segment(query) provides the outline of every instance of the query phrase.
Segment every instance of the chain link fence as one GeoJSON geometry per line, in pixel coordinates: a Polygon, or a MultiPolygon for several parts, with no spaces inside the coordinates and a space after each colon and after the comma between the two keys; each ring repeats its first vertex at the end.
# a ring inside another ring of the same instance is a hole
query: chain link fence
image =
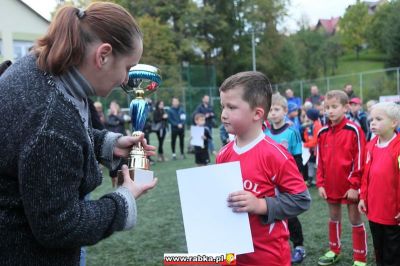
{"type": "Polygon", "coordinates": [[[343,89],[346,84],[352,84],[354,93],[365,102],[372,99],[379,100],[379,96],[390,95],[400,95],[400,67],[396,68],[390,68],[343,75],[332,76],[328,77],[311,80],[300,80],[282,83],[273,85],[274,90],[279,92],[283,95],[285,95],[285,90],[291,88],[297,97],[300,97],[303,101],[310,96],[310,87],[314,85],[318,86],[321,95],[326,93],[327,91],[335,89],[343,89]]]}

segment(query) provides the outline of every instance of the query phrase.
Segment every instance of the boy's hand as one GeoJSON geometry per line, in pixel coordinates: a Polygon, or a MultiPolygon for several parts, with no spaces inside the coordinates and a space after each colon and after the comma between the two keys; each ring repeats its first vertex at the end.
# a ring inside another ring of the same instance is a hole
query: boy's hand
{"type": "Polygon", "coordinates": [[[319,196],[326,200],[327,198],[326,192],[324,188],[323,187],[319,187],[318,190],[319,196]]]}
{"type": "Polygon", "coordinates": [[[364,200],[361,199],[358,205],[358,211],[361,213],[367,214],[367,208],[364,200]]]}
{"type": "Polygon", "coordinates": [[[228,201],[228,207],[232,208],[234,212],[246,212],[254,214],[265,215],[267,212],[267,205],[265,199],[261,198],[258,198],[251,193],[251,192],[246,191],[242,190],[244,191],[239,191],[229,194],[227,201],[228,201]]]}
{"type": "Polygon", "coordinates": [[[359,194],[357,190],[353,189],[350,188],[346,193],[345,192],[344,198],[346,198],[351,201],[355,201],[354,202],[358,201],[358,198],[359,194]]]}
{"type": "Polygon", "coordinates": [[[398,213],[395,217],[395,219],[397,220],[399,227],[400,225],[400,213],[398,213]]]}

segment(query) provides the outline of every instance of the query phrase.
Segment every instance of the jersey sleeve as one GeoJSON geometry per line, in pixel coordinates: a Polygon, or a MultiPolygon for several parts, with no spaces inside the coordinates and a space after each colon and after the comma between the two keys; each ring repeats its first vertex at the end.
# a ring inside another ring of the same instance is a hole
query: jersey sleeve
{"type": "Polygon", "coordinates": [[[365,136],[362,130],[361,129],[360,131],[358,127],[357,130],[356,134],[354,134],[354,142],[355,144],[353,150],[353,170],[350,174],[349,178],[350,186],[351,188],[356,190],[360,189],[361,184],[361,180],[364,163],[365,140],[365,136]]]}
{"type": "Polygon", "coordinates": [[[322,144],[322,139],[319,134],[318,136],[317,145],[317,164],[316,181],[316,185],[319,189],[319,187],[324,187],[324,172],[322,162],[322,155],[323,151],[321,150],[322,144]]]}

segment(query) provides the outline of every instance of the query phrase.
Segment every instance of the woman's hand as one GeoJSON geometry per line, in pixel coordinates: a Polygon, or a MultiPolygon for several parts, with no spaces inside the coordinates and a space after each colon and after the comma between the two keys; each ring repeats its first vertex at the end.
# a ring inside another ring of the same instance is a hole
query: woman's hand
{"type": "Polygon", "coordinates": [[[151,183],[145,184],[140,184],[140,185],[136,183],[130,178],[129,171],[127,165],[123,165],[121,169],[123,174],[124,180],[122,186],[127,188],[131,192],[135,199],[139,199],[138,198],[149,190],[155,187],[157,183],[158,179],[154,178],[151,183]]]}
{"type": "Polygon", "coordinates": [[[148,145],[146,139],[144,139],[144,135],[143,133],[138,136],[139,137],[133,136],[123,136],[119,138],[118,139],[115,145],[114,149],[113,154],[118,157],[128,157],[129,153],[131,150],[133,145],[140,143],[144,150],[147,156],[152,156],[156,154],[155,151],[156,148],[154,146],[148,145]]]}

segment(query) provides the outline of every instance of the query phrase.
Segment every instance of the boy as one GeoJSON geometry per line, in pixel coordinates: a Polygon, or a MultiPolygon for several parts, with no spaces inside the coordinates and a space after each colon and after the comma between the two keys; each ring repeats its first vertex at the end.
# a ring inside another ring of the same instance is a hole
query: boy
{"type": "Polygon", "coordinates": [[[318,260],[318,265],[330,265],[335,263],[340,259],[341,243],[340,239],[341,231],[341,204],[347,204],[350,221],[352,225],[353,252],[354,266],[359,266],[366,265],[366,257],[367,249],[365,228],[357,208],[358,196],[361,180],[365,142],[364,134],[360,128],[352,122],[344,117],[348,108],[348,97],[343,91],[333,90],[326,93],[325,107],[329,120],[328,125],[322,127],[318,134],[317,155],[317,184],[319,195],[327,201],[329,209],[329,242],[330,250],[318,260]]]}
{"type": "Polygon", "coordinates": [[[367,115],[362,109],[362,102],[360,98],[355,97],[349,100],[350,107],[349,111],[347,114],[348,119],[353,122],[360,126],[363,131],[365,136],[367,136],[369,131],[369,128],[367,115]]]}
{"type": "Polygon", "coordinates": [[[231,193],[228,197],[228,205],[235,212],[248,212],[255,252],[236,256],[238,265],[254,265],[286,266],[290,265],[290,249],[288,241],[287,218],[295,217],[309,208],[311,200],[306,186],[297,168],[293,157],[282,147],[263,134],[262,125],[268,114],[271,104],[272,88],[266,76],[259,72],[250,71],[236,74],[224,81],[220,88],[220,94],[222,110],[221,119],[228,133],[236,135],[235,139],[222,148],[217,157],[217,163],[240,161],[244,190],[231,193]]]}
{"type": "Polygon", "coordinates": [[[394,103],[390,103],[386,102],[377,104],[372,107],[371,116],[371,131],[377,136],[367,144],[366,150],[365,169],[363,174],[360,201],[358,207],[360,212],[367,214],[372,235],[376,261],[377,265],[400,265],[400,180],[400,134],[396,134],[395,130],[400,121],[400,106],[394,103]]]}
{"type": "MultiPolygon", "coordinates": [[[[300,134],[294,126],[284,120],[288,112],[288,104],[286,99],[282,96],[278,94],[274,94],[272,97],[272,103],[268,118],[271,123],[271,127],[264,130],[265,134],[278,143],[285,147],[294,158],[299,171],[302,172],[302,146],[300,134]]],[[[288,224],[290,235],[290,240],[292,241],[294,249],[292,254],[291,263],[301,263],[306,255],[303,243],[304,240],[301,223],[297,217],[288,218],[288,224]]]]}
{"type": "Polygon", "coordinates": [[[210,160],[208,148],[208,144],[211,139],[212,139],[211,136],[209,128],[205,126],[206,120],[206,116],[202,113],[196,113],[194,116],[194,121],[196,125],[196,126],[205,128],[204,129],[204,134],[202,137],[204,141],[203,142],[203,146],[194,146],[195,159],[195,163],[199,166],[204,166],[209,164],[210,160]]]}

